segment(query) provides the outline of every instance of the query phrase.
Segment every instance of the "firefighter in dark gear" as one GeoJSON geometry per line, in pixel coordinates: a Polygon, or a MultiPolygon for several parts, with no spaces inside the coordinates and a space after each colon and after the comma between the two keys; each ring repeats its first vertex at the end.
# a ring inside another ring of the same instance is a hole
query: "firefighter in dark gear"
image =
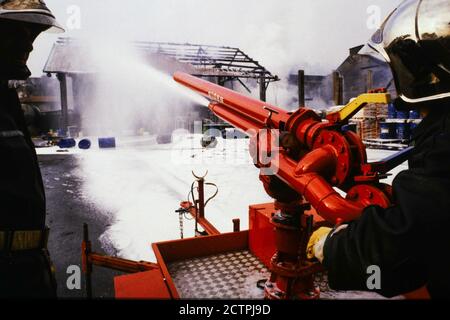
{"type": "Polygon", "coordinates": [[[41,0],[0,0],[0,32],[1,36],[0,47],[0,298],[34,297],[41,298],[56,298],[56,286],[46,246],[48,234],[45,223],[46,214],[44,189],[36,154],[32,141],[26,127],[24,117],[16,91],[8,87],[8,80],[25,80],[31,75],[26,65],[34,41],[41,32],[52,29],[61,29],[51,12],[41,0]]]}
{"type": "Polygon", "coordinates": [[[450,298],[450,241],[448,237],[448,230],[450,223],[450,0],[408,0],[403,2],[388,18],[372,38],[368,46],[383,56],[391,67],[399,97],[394,102],[399,109],[420,109],[425,117],[413,135],[414,152],[409,160],[409,169],[398,174],[393,183],[395,206],[386,209],[376,206],[366,208],[360,218],[334,230],[320,229],[312,236],[309,245],[309,255],[318,258],[328,270],[330,287],[339,290],[369,290],[367,283],[370,276],[370,266],[379,266],[381,286],[374,290],[387,297],[403,294],[426,286],[432,298],[450,298]]]}

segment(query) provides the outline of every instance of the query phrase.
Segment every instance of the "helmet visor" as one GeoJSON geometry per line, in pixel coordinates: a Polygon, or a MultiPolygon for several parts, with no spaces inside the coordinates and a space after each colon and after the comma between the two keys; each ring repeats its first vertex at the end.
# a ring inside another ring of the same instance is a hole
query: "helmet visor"
{"type": "Polygon", "coordinates": [[[371,46],[381,53],[390,64],[399,95],[407,102],[413,103],[438,99],[450,96],[450,67],[449,63],[450,25],[450,2],[446,0],[407,0],[402,3],[391,15],[383,25],[380,31],[372,37],[371,46]]]}

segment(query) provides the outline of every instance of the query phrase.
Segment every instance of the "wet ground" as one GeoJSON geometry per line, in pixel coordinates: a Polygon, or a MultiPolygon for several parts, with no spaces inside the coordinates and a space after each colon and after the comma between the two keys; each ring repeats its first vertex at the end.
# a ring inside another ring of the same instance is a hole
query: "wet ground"
{"type": "MultiPolygon", "coordinates": [[[[99,238],[111,223],[106,212],[102,212],[93,205],[88,203],[79,193],[80,178],[75,173],[78,167],[76,156],[70,155],[50,156],[40,156],[40,165],[46,190],[47,204],[47,224],[51,230],[49,241],[49,250],[55,267],[58,286],[58,298],[84,298],[86,295],[85,291],[84,278],[82,278],[82,290],[69,290],[66,284],[67,280],[70,275],[66,273],[68,267],[73,265],[81,267],[81,247],[83,223],[88,223],[93,250],[100,253],[104,253],[99,238]]],[[[93,296],[101,298],[112,298],[114,294],[113,277],[120,273],[109,270],[94,267],[93,280],[93,296]]]]}

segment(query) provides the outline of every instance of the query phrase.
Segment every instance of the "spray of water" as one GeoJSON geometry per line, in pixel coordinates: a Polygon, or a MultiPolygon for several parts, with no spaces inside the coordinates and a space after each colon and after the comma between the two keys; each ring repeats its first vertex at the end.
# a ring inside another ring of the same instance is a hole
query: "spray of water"
{"type": "Polygon", "coordinates": [[[89,86],[93,86],[90,91],[90,95],[84,95],[82,99],[89,99],[89,106],[82,111],[82,125],[85,133],[94,134],[114,134],[119,135],[127,132],[134,133],[141,129],[155,133],[167,133],[175,129],[176,118],[182,116],[191,110],[194,105],[207,106],[207,100],[193,93],[176,83],[169,74],[159,70],[152,66],[153,61],[147,59],[137,51],[130,42],[108,42],[96,40],[88,41],[84,40],[89,49],[85,51],[87,56],[85,58],[91,65],[95,66],[95,72],[89,86]]]}

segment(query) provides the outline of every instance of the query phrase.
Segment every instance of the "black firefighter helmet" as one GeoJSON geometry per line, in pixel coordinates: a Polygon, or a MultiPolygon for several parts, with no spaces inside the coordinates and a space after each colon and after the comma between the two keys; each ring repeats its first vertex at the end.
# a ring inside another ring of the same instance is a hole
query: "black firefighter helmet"
{"type": "Polygon", "coordinates": [[[444,99],[450,100],[450,0],[406,0],[399,5],[388,17],[377,32],[373,36],[368,44],[369,48],[374,50],[382,56],[390,65],[399,97],[400,104],[407,105],[411,108],[439,103],[444,99]]]}
{"type": "Polygon", "coordinates": [[[43,0],[0,0],[0,19],[5,19],[30,23],[47,26],[49,32],[64,32],[63,28],[56,20],[54,15],[46,5],[43,0]]]}
{"type": "Polygon", "coordinates": [[[2,36],[0,44],[0,81],[4,82],[8,80],[25,80],[32,74],[26,65],[30,53],[33,49],[33,42],[42,31],[59,32],[65,31],[57,22],[54,16],[42,0],[0,0],[0,32],[2,36]]]}

